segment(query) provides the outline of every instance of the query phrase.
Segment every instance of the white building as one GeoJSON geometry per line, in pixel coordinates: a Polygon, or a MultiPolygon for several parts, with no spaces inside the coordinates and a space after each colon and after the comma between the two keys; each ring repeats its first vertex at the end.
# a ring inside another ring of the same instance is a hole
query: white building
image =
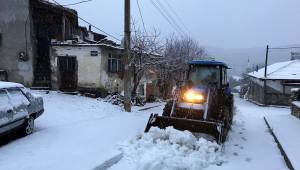
{"type": "Polygon", "coordinates": [[[248,97],[249,99],[262,104],[273,105],[289,105],[290,103],[291,89],[293,88],[300,87],[300,60],[290,60],[292,61],[280,62],[271,65],[267,67],[267,75],[268,76],[264,77],[265,68],[260,69],[260,70],[249,73],[250,79],[250,88],[248,92],[248,97]],[[265,81],[266,83],[266,88],[265,85],[265,81]]]}
{"type": "Polygon", "coordinates": [[[112,45],[104,44],[53,44],[51,52],[51,80],[53,89],[58,89],[68,91],[80,90],[91,91],[95,91],[103,93],[110,92],[121,92],[123,88],[123,83],[122,79],[123,75],[122,68],[122,56],[123,50],[121,47],[112,45]]]}

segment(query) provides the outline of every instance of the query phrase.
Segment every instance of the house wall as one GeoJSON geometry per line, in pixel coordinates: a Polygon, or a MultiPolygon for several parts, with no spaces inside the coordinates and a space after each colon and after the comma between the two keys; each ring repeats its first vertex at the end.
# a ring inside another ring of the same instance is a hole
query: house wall
{"type": "Polygon", "coordinates": [[[100,81],[101,63],[101,50],[99,47],[95,46],[79,46],[81,47],[75,46],[54,46],[52,47],[51,58],[51,70],[52,74],[51,76],[52,86],[55,90],[59,88],[59,73],[57,65],[57,61],[59,56],[76,56],[78,67],[78,74],[77,72],[78,78],[78,85],[77,83],[78,88],[101,88],[103,87],[100,81]],[[98,56],[91,56],[91,51],[98,51],[98,56]]]}
{"type": "Polygon", "coordinates": [[[122,55],[122,51],[117,49],[103,48],[103,50],[101,50],[102,61],[101,62],[101,72],[100,81],[103,87],[110,92],[122,92],[123,88],[123,77],[122,72],[118,73],[112,73],[108,72],[108,57],[110,53],[114,55],[122,55]]]}
{"type": "Polygon", "coordinates": [[[8,77],[8,81],[12,81],[24,84],[26,86],[31,86],[33,81],[33,48],[31,36],[31,31],[30,27],[31,23],[31,18],[29,8],[29,0],[2,0],[0,3],[0,32],[2,39],[0,43],[0,69],[7,71],[8,77]],[[19,52],[25,52],[27,51],[28,61],[21,61],[19,58],[19,52]]]}
{"type": "Polygon", "coordinates": [[[81,90],[94,91],[92,92],[99,91],[102,93],[111,92],[120,92],[123,90],[123,86],[122,73],[112,73],[108,72],[108,57],[109,53],[116,55],[120,55],[123,53],[119,50],[98,46],[71,46],[73,45],[67,46],[57,46],[53,45],[51,51],[51,80],[53,89],[59,89],[60,80],[57,62],[59,56],[76,56],[78,64],[78,89],[81,90]],[[98,56],[91,56],[91,51],[98,51],[98,56]]]}

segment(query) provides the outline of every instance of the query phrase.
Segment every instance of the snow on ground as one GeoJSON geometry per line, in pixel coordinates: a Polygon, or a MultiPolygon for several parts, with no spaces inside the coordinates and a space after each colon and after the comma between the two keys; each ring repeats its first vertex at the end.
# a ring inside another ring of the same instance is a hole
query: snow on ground
{"type": "Polygon", "coordinates": [[[236,97],[235,102],[237,109],[232,129],[226,142],[224,151],[221,156],[220,152],[213,152],[208,148],[218,148],[215,144],[211,143],[204,139],[200,138],[198,142],[195,138],[190,137],[189,133],[183,135],[173,130],[168,129],[164,132],[156,129],[150,134],[139,135],[131,140],[120,146],[124,153],[124,157],[119,163],[112,167],[112,170],[130,169],[159,170],[176,169],[174,170],[189,169],[206,169],[211,170],[220,169],[230,170],[235,169],[254,170],[252,169],[263,170],[267,169],[278,170],[287,169],[283,159],[272,137],[269,133],[263,119],[263,115],[272,115],[274,116],[287,114],[288,109],[284,108],[261,107],[236,97]],[[176,145],[176,140],[172,141],[166,140],[170,134],[175,134],[185,141],[183,145],[176,145]],[[191,147],[196,149],[192,149],[187,146],[191,146],[190,141],[197,143],[196,147],[191,147]],[[184,148],[183,150],[180,146],[184,148]]]}
{"type": "MultiPolygon", "coordinates": [[[[139,111],[141,107],[134,107],[132,113],[126,113],[119,107],[91,98],[61,94],[56,92],[51,92],[47,94],[42,93],[45,104],[45,113],[36,120],[36,130],[34,134],[18,139],[0,147],[0,161],[0,169],[11,170],[41,170],[63,170],[67,169],[78,170],[89,170],[96,167],[116,169],[114,170],[133,169],[190,169],[194,168],[201,169],[247,169],[266,169],[279,170],[286,169],[284,161],[263,120],[263,116],[277,116],[289,114],[289,108],[260,107],[236,97],[235,104],[237,108],[237,113],[234,119],[233,128],[225,145],[224,153],[219,153],[215,144],[202,139],[196,139],[190,133],[176,131],[172,129],[162,130],[152,129],[150,133],[141,135],[146,125],[150,113],[162,113],[163,106],[152,108],[148,110],[139,111]],[[172,140],[165,140],[167,138],[172,140]]],[[[157,102],[144,106],[147,107],[156,106],[157,102]]]]}
{"type": "Polygon", "coordinates": [[[163,107],[159,107],[144,111],[137,111],[140,107],[134,108],[132,113],[123,112],[121,108],[110,104],[86,97],[61,94],[56,92],[51,92],[48,94],[43,94],[45,106],[45,113],[35,121],[36,130],[32,135],[18,139],[0,147],[0,169],[7,170],[54,170],[64,170],[68,169],[77,170],[81,170],[92,169],[119,153],[118,148],[118,143],[125,140],[133,137],[138,133],[143,131],[147,122],[150,112],[160,112],[163,107]]]}
{"type": "MultiPolygon", "coordinates": [[[[208,166],[211,164],[216,164],[222,162],[221,153],[221,147],[214,142],[207,141],[206,139],[201,138],[197,138],[191,133],[187,131],[179,131],[169,127],[163,130],[157,128],[153,128],[147,133],[142,134],[138,136],[134,139],[130,141],[123,143],[121,146],[126,162],[127,160],[131,161],[132,166],[124,169],[156,170],[162,169],[166,170],[181,169],[198,170],[208,166]]],[[[114,167],[113,169],[124,168],[124,163],[120,163],[119,165],[114,167]]]]}
{"type": "Polygon", "coordinates": [[[283,158],[281,155],[273,138],[268,131],[265,123],[262,117],[266,115],[275,116],[288,114],[289,109],[285,108],[261,107],[249,102],[239,98],[240,97],[235,97],[236,115],[235,114],[232,130],[229,135],[229,138],[225,145],[224,159],[225,163],[220,166],[211,166],[206,169],[212,170],[219,169],[227,169],[262,170],[268,169],[277,170],[287,169],[283,158]]]}
{"type": "Polygon", "coordinates": [[[292,164],[295,169],[300,169],[300,152],[299,148],[300,138],[299,134],[300,128],[300,120],[297,118],[291,115],[282,115],[278,116],[267,116],[266,118],[277,138],[281,144],[284,150],[288,156],[292,164]]]}

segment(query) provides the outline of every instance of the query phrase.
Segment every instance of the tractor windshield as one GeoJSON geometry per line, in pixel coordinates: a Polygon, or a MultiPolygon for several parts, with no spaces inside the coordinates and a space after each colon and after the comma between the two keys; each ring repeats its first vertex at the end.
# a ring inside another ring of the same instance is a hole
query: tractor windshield
{"type": "Polygon", "coordinates": [[[190,69],[189,76],[189,80],[191,80],[194,84],[198,85],[200,84],[204,84],[208,85],[211,83],[218,83],[220,79],[220,73],[219,66],[191,66],[190,69]]]}

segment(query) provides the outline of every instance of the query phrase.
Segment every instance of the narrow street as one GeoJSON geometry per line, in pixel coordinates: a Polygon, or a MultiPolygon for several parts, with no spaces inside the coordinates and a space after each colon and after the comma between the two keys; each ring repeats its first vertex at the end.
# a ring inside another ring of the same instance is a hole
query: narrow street
{"type": "Polygon", "coordinates": [[[275,169],[273,170],[282,169],[287,169],[284,160],[279,151],[273,138],[268,131],[267,127],[263,119],[264,115],[277,116],[284,114],[289,114],[290,110],[286,108],[260,107],[254,104],[239,98],[240,97],[235,97],[236,114],[234,118],[234,123],[228,140],[225,146],[225,151],[226,163],[219,167],[215,166],[211,166],[209,169],[263,169],[275,169]]]}
{"type": "MultiPolygon", "coordinates": [[[[0,147],[0,151],[4,156],[0,157],[0,169],[10,170],[19,169],[19,170],[26,169],[36,170],[43,169],[70,169],[77,170],[93,169],[101,165],[112,158],[117,159],[111,169],[135,169],[135,162],[131,162],[130,158],[120,156],[120,143],[134,138],[137,134],[142,133],[145,127],[149,114],[153,112],[161,113],[163,108],[162,106],[142,111],[138,111],[140,108],[135,107],[133,113],[128,113],[124,112],[117,106],[112,106],[111,104],[85,97],[61,94],[56,92],[51,92],[47,94],[42,93],[45,101],[45,115],[36,121],[36,130],[34,134],[11,142],[0,147]],[[28,162],[36,162],[33,164],[28,164],[28,162]]],[[[216,165],[211,165],[206,169],[286,169],[285,163],[277,147],[268,131],[263,119],[264,115],[277,115],[286,114],[290,111],[284,108],[260,107],[236,97],[235,101],[237,108],[237,113],[234,119],[234,124],[228,140],[225,145],[225,150],[222,164],[216,165]]],[[[149,107],[164,103],[154,103],[144,106],[149,107]]]]}

